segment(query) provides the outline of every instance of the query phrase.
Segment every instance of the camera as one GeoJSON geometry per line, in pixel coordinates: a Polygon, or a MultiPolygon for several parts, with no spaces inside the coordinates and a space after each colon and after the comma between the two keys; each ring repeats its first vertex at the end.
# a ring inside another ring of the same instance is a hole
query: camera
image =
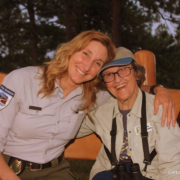
{"type": "Polygon", "coordinates": [[[129,168],[130,170],[130,175],[132,179],[133,180],[142,180],[142,174],[141,176],[140,168],[138,163],[135,163],[131,164],[129,168]]]}
{"type": "Polygon", "coordinates": [[[116,167],[115,171],[113,171],[113,179],[116,180],[142,180],[142,176],[140,170],[139,164],[137,163],[132,163],[129,167],[130,173],[127,172],[126,165],[125,163],[119,163],[116,167]]]}

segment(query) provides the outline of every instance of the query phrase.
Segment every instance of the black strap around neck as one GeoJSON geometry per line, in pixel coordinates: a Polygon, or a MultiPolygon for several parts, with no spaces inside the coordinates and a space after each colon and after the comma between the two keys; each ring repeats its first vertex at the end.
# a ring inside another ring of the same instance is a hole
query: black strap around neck
{"type": "Polygon", "coordinates": [[[111,137],[111,154],[105,145],[104,146],[106,153],[112,165],[116,165],[118,162],[117,157],[116,159],[115,144],[117,131],[116,118],[117,117],[115,117],[112,122],[112,129],[110,133],[111,137]]]}
{"type": "Polygon", "coordinates": [[[180,111],[177,118],[177,122],[180,128],[180,111]]]}
{"type": "Polygon", "coordinates": [[[145,163],[144,171],[148,170],[147,169],[147,166],[151,164],[151,162],[156,155],[157,154],[155,148],[151,153],[150,155],[149,152],[149,148],[148,139],[147,124],[146,109],[146,98],[145,93],[146,92],[142,91],[142,102],[141,115],[142,113],[141,122],[141,132],[142,142],[144,155],[144,159],[143,163],[145,163]]]}
{"type": "Polygon", "coordinates": [[[141,116],[142,114],[141,121],[141,132],[142,142],[144,155],[144,159],[143,163],[145,163],[146,167],[145,165],[145,170],[147,169],[147,165],[151,164],[150,163],[149,147],[148,142],[148,136],[147,127],[146,106],[146,97],[144,92],[142,90],[142,101],[141,116]]]}
{"type": "Polygon", "coordinates": [[[112,141],[111,146],[111,151],[112,157],[114,162],[117,161],[116,156],[115,145],[116,139],[117,129],[116,120],[116,116],[113,120],[112,125],[112,129],[110,133],[111,137],[111,143],[112,141]]]}

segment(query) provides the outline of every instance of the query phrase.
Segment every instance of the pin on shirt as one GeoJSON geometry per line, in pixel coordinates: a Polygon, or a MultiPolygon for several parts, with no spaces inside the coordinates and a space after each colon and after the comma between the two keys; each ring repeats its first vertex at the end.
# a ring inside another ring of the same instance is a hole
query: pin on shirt
{"type": "MultiPolygon", "coordinates": [[[[137,125],[139,126],[135,126],[134,128],[136,135],[140,135],[141,133],[141,125],[137,125]]],[[[150,123],[147,123],[147,132],[148,132],[152,131],[152,127],[150,123]]]]}

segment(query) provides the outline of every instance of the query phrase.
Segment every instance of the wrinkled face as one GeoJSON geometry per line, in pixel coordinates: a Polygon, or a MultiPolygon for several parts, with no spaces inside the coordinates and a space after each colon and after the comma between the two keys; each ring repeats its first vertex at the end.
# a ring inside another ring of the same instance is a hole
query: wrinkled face
{"type": "Polygon", "coordinates": [[[70,82],[75,85],[80,85],[85,82],[88,81],[89,81],[96,77],[97,74],[106,61],[108,57],[108,54],[107,49],[104,45],[97,41],[91,41],[85,48],[80,51],[75,53],[70,57],[68,69],[68,81],[72,81],[70,82]]]}
{"type": "MultiPolygon", "coordinates": [[[[132,69],[130,75],[127,76],[122,78],[123,77],[119,77],[118,74],[115,74],[115,80],[105,84],[108,90],[111,94],[117,98],[118,102],[122,103],[126,102],[130,103],[134,103],[137,95],[138,90],[138,86],[136,80],[135,73],[134,69],[132,69]]],[[[123,67],[132,67],[132,65],[130,63],[129,65],[123,66],[117,66],[108,68],[104,70],[102,74],[103,76],[109,73],[114,73],[118,71],[123,67]]]]}

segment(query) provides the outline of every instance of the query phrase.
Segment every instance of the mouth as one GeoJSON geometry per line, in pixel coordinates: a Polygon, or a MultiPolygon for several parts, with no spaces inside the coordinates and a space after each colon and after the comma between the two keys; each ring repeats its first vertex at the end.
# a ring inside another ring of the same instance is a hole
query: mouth
{"type": "Polygon", "coordinates": [[[116,87],[117,90],[127,85],[128,84],[123,84],[116,87]]]}
{"type": "Polygon", "coordinates": [[[85,75],[85,73],[83,73],[80,69],[76,67],[77,71],[82,75],[85,75]]]}

